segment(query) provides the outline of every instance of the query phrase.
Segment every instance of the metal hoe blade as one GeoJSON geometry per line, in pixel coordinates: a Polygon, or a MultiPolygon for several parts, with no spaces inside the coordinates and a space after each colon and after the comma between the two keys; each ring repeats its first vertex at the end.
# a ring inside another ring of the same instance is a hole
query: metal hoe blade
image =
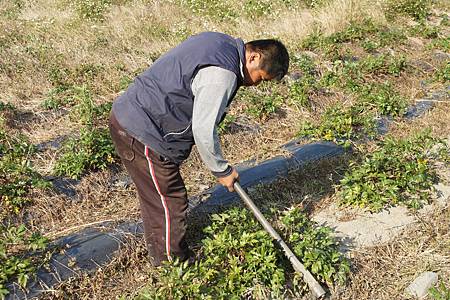
{"type": "Polygon", "coordinates": [[[234,188],[235,190],[260,223],[276,242],[280,245],[283,250],[285,255],[291,263],[295,271],[301,273],[303,276],[303,278],[313,293],[317,298],[322,298],[326,293],[322,287],[315,279],[312,275],[304,266],[290,249],[280,236],[270,224],[262,214],[248,195],[243,189],[238,182],[234,182],[234,188]]]}

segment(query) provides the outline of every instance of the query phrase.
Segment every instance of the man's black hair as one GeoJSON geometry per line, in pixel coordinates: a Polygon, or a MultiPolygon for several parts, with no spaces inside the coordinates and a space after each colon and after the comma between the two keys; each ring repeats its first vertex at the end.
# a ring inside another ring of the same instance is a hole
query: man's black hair
{"type": "Polygon", "coordinates": [[[280,80],[287,74],[289,65],[289,55],[287,50],[285,46],[279,41],[272,39],[263,39],[261,40],[257,40],[251,41],[246,43],[246,49],[256,52],[260,53],[262,56],[262,61],[260,64],[260,68],[267,72],[270,75],[275,77],[273,79],[280,80]]]}

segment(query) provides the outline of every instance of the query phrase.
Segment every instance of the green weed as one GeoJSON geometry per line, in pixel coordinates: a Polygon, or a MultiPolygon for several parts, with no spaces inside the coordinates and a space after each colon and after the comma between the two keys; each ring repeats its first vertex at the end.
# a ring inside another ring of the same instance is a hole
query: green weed
{"type": "MultiPolygon", "coordinates": [[[[301,2],[307,6],[307,7],[312,8],[317,8],[322,6],[331,1],[328,0],[302,0],[304,1],[299,1],[301,2]]],[[[292,3],[293,1],[296,5],[298,1],[295,1],[283,0],[283,2],[292,3]]]]}
{"type": "Polygon", "coordinates": [[[41,107],[47,110],[56,110],[62,107],[70,106],[73,105],[73,100],[72,98],[73,90],[69,88],[59,87],[58,87],[51,89],[47,94],[47,96],[41,104],[41,107]]]}
{"type": "Polygon", "coordinates": [[[10,110],[10,111],[15,109],[15,106],[14,105],[10,103],[6,103],[2,101],[0,101],[0,112],[10,110]]]}
{"type": "Polygon", "coordinates": [[[406,60],[403,56],[395,57],[388,55],[381,55],[379,56],[369,56],[359,61],[337,61],[334,63],[333,70],[326,73],[321,80],[321,84],[328,86],[336,86],[350,92],[354,93],[357,97],[358,103],[357,102],[358,110],[365,111],[371,110],[377,114],[395,116],[401,116],[404,112],[408,102],[388,83],[368,83],[366,78],[370,78],[374,75],[389,75],[398,76],[407,68],[406,60]]]}
{"type": "Polygon", "coordinates": [[[389,75],[398,76],[407,68],[406,60],[404,56],[395,57],[390,55],[384,55],[374,56],[370,55],[358,61],[341,61],[339,60],[334,62],[334,67],[335,77],[339,79],[340,86],[353,92],[358,90],[360,86],[364,85],[365,77],[372,77],[372,75],[389,75]]]}
{"type": "Polygon", "coordinates": [[[6,288],[6,284],[13,281],[17,282],[21,287],[25,287],[29,279],[34,273],[36,270],[36,265],[43,264],[45,260],[41,260],[38,255],[30,255],[30,251],[42,250],[46,248],[48,240],[38,233],[37,232],[31,233],[24,225],[16,226],[6,225],[2,223],[0,225],[0,299],[4,299],[9,292],[6,288]]]}
{"type": "Polygon", "coordinates": [[[404,32],[399,28],[398,28],[393,25],[389,25],[391,26],[385,27],[380,26],[379,31],[375,33],[371,36],[368,36],[360,43],[364,50],[371,52],[384,47],[398,44],[405,40],[406,40],[406,36],[404,32]]]}
{"type": "Polygon", "coordinates": [[[432,137],[427,132],[423,132],[410,138],[397,141],[391,138],[379,143],[377,150],[366,155],[360,162],[354,160],[350,165],[350,170],[345,175],[338,187],[340,200],[339,205],[364,207],[371,211],[378,211],[385,207],[402,203],[411,208],[418,209],[431,198],[433,184],[438,176],[432,166],[432,161],[439,156],[431,149],[437,145],[441,147],[445,146],[442,142],[432,137]]]}
{"type": "Polygon", "coordinates": [[[113,5],[122,4],[129,2],[126,0],[75,0],[72,4],[81,19],[93,21],[104,21],[105,15],[113,5]]]}
{"type": "Polygon", "coordinates": [[[54,167],[54,174],[61,176],[67,176],[75,179],[80,178],[82,174],[89,170],[105,169],[109,165],[114,162],[116,157],[113,144],[108,131],[104,129],[92,128],[90,126],[81,129],[79,138],[71,138],[65,143],[61,150],[61,154],[54,167]]]}
{"type": "Polygon", "coordinates": [[[213,0],[209,1],[193,0],[178,0],[180,5],[188,7],[193,13],[202,16],[208,16],[212,18],[216,19],[220,21],[233,21],[238,17],[238,13],[225,1],[213,0]]]}
{"type": "Polygon", "coordinates": [[[393,20],[399,15],[404,15],[409,16],[417,20],[424,20],[430,14],[432,2],[431,0],[390,0],[387,5],[386,10],[386,15],[389,19],[393,20]]]}
{"type": "Polygon", "coordinates": [[[248,0],[243,2],[243,8],[242,8],[246,15],[251,18],[255,18],[263,16],[271,16],[275,15],[279,12],[280,8],[280,7],[279,3],[275,3],[277,2],[272,0],[258,1],[252,0],[248,0]]]}
{"type": "Polygon", "coordinates": [[[373,136],[375,132],[375,125],[373,115],[364,111],[359,111],[357,107],[350,109],[345,109],[338,105],[328,108],[317,124],[314,124],[308,121],[301,124],[301,127],[298,135],[302,137],[309,137],[315,139],[320,139],[328,141],[332,141],[345,147],[349,147],[351,145],[351,141],[358,139],[366,135],[373,136]]]}
{"type": "Polygon", "coordinates": [[[82,124],[86,125],[91,126],[96,123],[98,119],[108,116],[112,107],[112,103],[106,103],[98,105],[95,104],[92,93],[87,87],[83,86],[81,87],[76,87],[72,99],[73,103],[77,103],[76,104],[71,112],[74,119],[82,124]]]}
{"type": "Polygon", "coordinates": [[[239,92],[239,98],[246,103],[247,107],[246,112],[255,118],[263,121],[268,119],[272,115],[280,108],[284,101],[282,96],[278,92],[274,83],[265,82],[260,84],[257,88],[248,89],[244,89],[239,92]]]}
{"type": "Polygon", "coordinates": [[[433,76],[435,80],[444,83],[448,83],[450,80],[450,62],[448,61],[441,66],[441,67],[436,70],[433,76]]]}
{"type": "Polygon", "coordinates": [[[24,136],[20,135],[12,135],[0,126],[0,194],[2,211],[0,216],[8,212],[19,213],[21,209],[31,201],[27,196],[32,188],[47,188],[52,185],[43,179],[39,174],[32,169],[30,161],[30,157],[36,150],[34,146],[30,144],[24,136]]]}
{"type": "MultiPolygon", "coordinates": [[[[4,119],[2,114],[0,114],[0,225],[0,299],[4,299],[8,292],[6,288],[6,284],[11,281],[15,281],[24,288],[29,278],[34,272],[34,264],[38,261],[37,257],[28,255],[26,259],[24,251],[33,251],[45,248],[46,241],[43,237],[36,233],[30,233],[24,225],[17,226],[9,225],[9,218],[15,219],[22,209],[31,202],[29,195],[30,191],[34,188],[47,188],[52,185],[43,179],[38,173],[33,170],[30,162],[31,156],[37,151],[22,134],[12,132],[4,123],[4,119]]],[[[0,112],[4,113],[9,110],[14,110],[14,106],[0,102],[0,112]]]]}
{"type": "Polygon", "coordinates": [[[364,73],[368,73],[377,75],[384,74],[390,75],[399,76],[402,71],[404,71],[407,65],[406,62],[406,58],[403,56],[399,56],[397,57],[383,54],[378,56],[369,56],[362,60],[357,64],[357,68],[359,68],[364,73]]]}
{"type": "Polygon", "coordinates": [[[437,26],[431,26],[426,23],[427,22],[421,21],[420,23],[410,29],[411,34],[418,36],[419,36],[430,39],[435,39],[439,37],[440,32],[440,28],[437,26]]]}
{"type": "Polygon", "coordinates": [[[332,236],[332,230],[327,227],[320,227],[309,219],[298,207],[284,212],[280,219],[281,223],[281,231],[284,236],[288,237],[289,244],[293,246],[293,250],[296,255],[302,262],[305,266],[319,281],[327,283],[330,286],[336,283],[340,284],[344,284],[350,271],[349,263],[338,250],[338,244],[332,236]]]}
{"type": "Polygon", "coordinates": [[[294,104],[303,107],[310,107],[310,102],[309,98],[311,94],[318,89],[317,81],[315,77],[316,72],[315,69],[315,65],[312,59],[305,55],[301,55],[293,58],[293,65],[301,70],[301,76],[302,77],[292,83],[289,88],[289,100],[294,104]]]}
{"type": "Polygon", "coordinates": [[[27,1],[23,0],[10,0],[12,1],[3,2],[2,4],[2,8],[0,11],[0,16],[4,16],[6,19],[13,20],[17,20],[20,15],[22,10],[25,6],[27,1]]]}
{"type": "Polygon", "coordinates": [[[440,38],[434,39],[427,45],[427,49],[439,49],[448,52],[450,51],[450,37],[444,37],[440,38]]]}
{"type": "Polygon", "coordinates": [[[406,35],[402,30],[394,26],[383,26],[376,23],[369,19],[365,19],[357,22],[351,22],[346,28],[331,35],[325,36],[321,33],[316,31],[303,40],[301,44],[302,48],[313,51],[321,51],[330,59],[334,60],[340,58],[340,53],[341,45],[345,43],[354,43],[359,44],[367,51],[373,51],[386,46],[391,46],[406,40],[406,35]]]}
{"type": "Polygon", "coordinates": [[[429,289],[429,294],[431,299],[436,300],[449,300],[450,298],[450,288],[445,285],[444,282],[445,281],[441,281],[439,285],[437,287],[433,287],[429,289]]]}
{"type": "Polygon", "coordinates": [[[41,106],[46,109],[57,109],[61,107],[73,106],[73,105],[77,104],[77,99],[74,98],[80,97],[81,90],[85,90],[91,94],[92,92],[90,87],[94,85],[99,75],[104,71],[104,67],[98,64],[84,63],[70,69],[58,66],[50,68],[47,72],[47,77],[53,87],[47,94],[46,99],[42,102],[41,106]]]}
{"type": "Polygon", "coordinates": [[[267,295],[280,295],[283,284],[285,280],[283,269],[279,266],[275,248],[268,234],[258,226],[257,222],[252,218],[246,210],[238,209],[232,209],[225,213],[211,216],[212,224],[204,230],[207,236],[203,239],[200,251],[202,259],[189,267],[185,264],[167,264],[160,273],[158,286],[149,288],[139,299],[188,299],[192,298],[213,299],[240,298],[243,294],[260,299],[254,292],[259,292],[267,295]]]}
{"type": "Polygon", "coordinates": [[[236,120],[236,117],[233,115],[231,115],[227,114],[225,118],[223,120],[217,127],[218,134],[222,134],[226,133],[229,129],[230,125],[236,120]]]}
{"type": "Polygon", "coordinates": [[[358,94],[358,106],[365,110],[372,110],[378,114],[388,116],[392,116],[394,117],[403,115],[406,109],[407,105],[406,99],[402,97],[399,93],[394,90],[390,84],[386,82],[381,84],[370,84],[364,85],[359,89],[358,94]]]}

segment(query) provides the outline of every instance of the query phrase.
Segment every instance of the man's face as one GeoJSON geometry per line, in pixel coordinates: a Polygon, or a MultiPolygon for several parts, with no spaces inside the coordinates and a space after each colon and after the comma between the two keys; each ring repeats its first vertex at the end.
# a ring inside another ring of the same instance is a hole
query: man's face
{"type": "Polygon", "coordinates": [[[269,75],[265,70],[259,68],[260,63],[262,59],[261,54],[256,52],[246,52],[246,64],[244,68],[244,86],[254,86],[258,85],[261,81],[265,81],[272,80],[273,76],[269,75]]]}

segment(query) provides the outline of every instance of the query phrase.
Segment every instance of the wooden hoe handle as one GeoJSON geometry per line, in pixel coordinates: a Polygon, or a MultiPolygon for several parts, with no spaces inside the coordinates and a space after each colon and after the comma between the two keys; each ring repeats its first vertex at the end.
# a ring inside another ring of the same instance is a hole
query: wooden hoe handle
{"type": "Polygon", "coordinates": [[[264,228],[271,236],[282,248],[286,257],[288,258],[292,265],[295,271],[301,273],[305,281],[313,293],[317,298],[322,298],[326,293],[322,287],[315,279],[309,271],[308,271],[282,239],[281,237],[270,224],[262,214],[248,195],[243,189],[238,182],[234,182],[234,188],[246,205],[252,212],[257,219],[264,228]]]}

